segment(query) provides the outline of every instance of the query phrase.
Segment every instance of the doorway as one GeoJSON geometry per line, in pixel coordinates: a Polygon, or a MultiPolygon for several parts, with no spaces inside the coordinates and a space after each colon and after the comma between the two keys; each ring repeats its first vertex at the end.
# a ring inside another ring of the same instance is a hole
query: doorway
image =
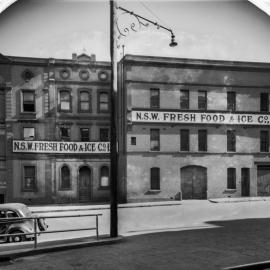
{"type": "Polygon", "coordinates": [[[242,168],[241,171],[241,196],[246,196],[246,197],[250,196],[250,169],[248,168],[242,168]]]}
{"type": "Polygon", "coordinates": [[[258,165],[257,168],[257,196],[270,196],[270,165],[258,165]]]}
{"type": "Polygon", "coordinates": [[[91,199],[91,171],[89,167],[85,166],[84,166],[79,169],[79,202],[85,203],[83,202],[89,202],[91,199]]]}
{"type": "Polygon", "coordinates": [[[181,169],[181,185],[182,199],[207,199],[207,168],[199,166],[187,166],[182,168],[181,169]]]}

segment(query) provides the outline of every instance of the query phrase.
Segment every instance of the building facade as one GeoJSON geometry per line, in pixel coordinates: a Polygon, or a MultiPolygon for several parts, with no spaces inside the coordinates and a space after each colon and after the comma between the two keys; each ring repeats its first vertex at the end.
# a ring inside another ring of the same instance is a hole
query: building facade
{"type": "Polygon", "coordinates": [[[1,55],[0,64],[0,134],[1,138],[0,147],[0,190],[1,202],[21,202],[29,204],[56,203],[86,203],[98,201],[109,201],[109,141],[110,119],[110,62],[97,62],[94,55],[89,56],[85,54],[79,55],[73,54],[72,60],[14,57],[1,55]]]}
{"type": "Polygon", "coordinates": [[[120,63],[121,76],[119,101],[123,106],[119,113],[121,121],[121,126],[119,130],[120,152],[120,162],[123,166],[120,177],[120,186],[123,201],[175,199],[204,199],[222,197],[261,196],[270,196],[270,180],[269,127],[270,122],[269,105],[270,83],[270,64],[260,63],[234,62],[168,58],[137,56],[127,55],[120,63]]]}

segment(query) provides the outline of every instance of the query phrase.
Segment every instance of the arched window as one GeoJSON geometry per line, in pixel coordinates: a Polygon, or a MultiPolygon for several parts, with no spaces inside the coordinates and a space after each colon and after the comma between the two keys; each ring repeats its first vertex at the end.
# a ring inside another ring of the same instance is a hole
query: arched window
{"type": "Polygon", "coordinates": [[[160,190],[160,168],[158,168],[154,167],[156,168],[151,168],[151,172],[150,187],[151,190],[160,190]]]}
{"type": "Polygon", "coordinates": [[[60,111],[71,111],[71,95],[69,91],[67,90],[63,90],[61,91],[60,92],[60,111]]]}
{"type": "Polygon", "coordinates": [[[100,173],[100,186],[103,188],[108,188],[109,186],[109,168],[107,166],[103,166],[102,168],[101,166],[100,173]]]}
{"type": "Polygon", "coordinates": [[[60,189],[70,189],[71,187],[71,183],[70,170],[68,166],[64,165],[61,169],[61,178],[60,189]]]}
{"type": "Polygon", "coordinates": [[[89,112],[90,110],[90,96],[89,92],[85,91],[81,91],[80,93],[79,102],[79,111],[82,112],[89,112]]]}
{"type": "Polygon", "coordinates": [[[109,110],[109,98],[108,93],[104,92],[101,92],[99,95],[99,112],[108,112],[109,110]]]}

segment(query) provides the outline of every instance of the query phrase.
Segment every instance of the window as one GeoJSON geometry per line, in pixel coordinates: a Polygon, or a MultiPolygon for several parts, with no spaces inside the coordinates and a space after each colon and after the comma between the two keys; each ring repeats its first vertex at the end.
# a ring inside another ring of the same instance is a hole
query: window
{"type": "Polygon", "coordinates": [[[152,190],[160,190],[160,169],[158,168],[151,168],[151,177],[150,175],[151,179],[150,188],[152,190]]]}
{"type": "Polygon", "coordinates": [[[22,94],[23,103],[22,106],[22,111],[25,112],[35,112],[35,95],[34,91],[23,91],[22,94]]]}
{"type": "Polygon", "coordinates": [[[183,151],[189,151],[189,130],[185,129],[181,129],[180,132],[180,150],[183,151]]]}
{"type": "Polygon", "coordinates": [[[131,145],[136,145],[136,137],[131,137],[131,145]]]}
{"type": "Polygon", "coordinates": [[[61,92],[60,90],[60,111],[65,111],[63,112],[67,111],[65,112],[71,111],[71,96],[70,92],[66,90],[62,90],[61,92]]]}
{"type": "Polygon", "coordinates": [[[227,151],[231,152],[235,152],[236,150],[236,139],[235,130],[228,130],[227,133],[227,151]]]}
{"type": "Polygon", "coordinates": [[[108,93],[104,92],[101,92],[99,95],[99,105],[98,103],[99,112],[108,112],[109,110],[109,97],[108,93]]]}
{"type": "Polygon", "coordinates": [[[150,150],[153,151],[159,151],[160,149],[160,130],[158,129],[150,129],[150,150]]]}
{"type": "Polygon", "coordinates": [[[207,151],[207,130],[198,130],[198,151],[207,151]]]}
{"type": "Polygon", "coordinates": [[[109,168],[107,166],[103,166],[102,168],[101,166],[100,173],[100,187],[103,188],[108,188],[109,186],[109,168]]]}
{"type": "Polygon", "coordinates": [[[82,112],[90,112],[90,96],[89,92],[85,91],[81,91],[79,94],[79,111],[82,112]]]}
{"type": "Polygon", "coordinates": [[[64,165],[61,169],[61,178],[60,189],[70,189],[71,187],[71,183],[70,170],[68,166],[64,165]]]}
{"type": "Polygon", "coordinates": [[[80,131],[81,137],[81,141],[89,141],[89,128],[81,128],[80,131]]]}
{"type": "Polygon", "coordinates": [[[236,93],[234,92],[227,92],[227,110],[234,111],[236,110],[236,93]]]}
{"type": "Polygon", "coordinates": [[[159,89],[150,89],[150,108],[159,108],[160,106],[160,93],[159,89]]]}
{"type": "Polygon", "coordinates": [[[35,191],[36,187],[36,167],[34,166],[23,166],[24,170],[23,177],[24,175],[23,184],[23,190],[26,191],[35,191]]]}
{"type": "Polygon", "coordinates": [[[109,129],[107,128],[101,128],[100,131],[100,141],[109,141],[109,129]]]}
{"type": "Polygon", "coordinates": [[[70,140],[70,128],[68,127],[60,127],[60,139],[63,140],[70,140]]]}
{"type": "Polygon", "coordinates": [[[227,189],[236,189],[236,168],[228,168],[227,171],[227,189]]]}
{"type": "Polygon", "coordinates": [[[260,134],[260,152],[268,152],[269,150],[269,132],[267,131],[261,131],[260,134]]]}
{"type": "Polygon", "coordinates": [[[189,90],[180,90],[180,109],[189,109],[189,90]]]}
{"type": "Polygon", "coordinates": [[[31,127],[27,128],[29,127],[25,128],[23,128],[23,136],[24,140],[34,140],[35,136],[35,129],[31,127]]]}
{"type": "Polygon", "coordinates": [[[261,93],[260,98],[260,111],[264,112],[268,112],[269,110],[269,94],[267,93],[261,93]]]}
{"type": "Polygon", "coordinates": [[[50,108],[49,109],[50,105],[49,98],[49,94],[48,90],[44,90],[43,93],[44,93],[43,102],[44,112],[45,114],[49,112],[50,108]]]}
{"type": "Polygon", "coordinates": [[[198,91],[198,109],[201,110],[207,110],[207,92],[205,91],[198,91]]]}

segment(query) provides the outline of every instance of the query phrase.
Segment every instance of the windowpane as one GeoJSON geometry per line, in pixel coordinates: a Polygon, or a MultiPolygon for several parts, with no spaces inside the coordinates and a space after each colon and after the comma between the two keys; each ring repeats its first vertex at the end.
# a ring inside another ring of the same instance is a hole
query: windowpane
{"type": "Polygon", "coordinates": [[[150,189],[153,190],[160,190],[160,169],[158,168],[151,168],[151,178],[150,189]]]}
{"type": "Polygon", "coordinates": [[[69,189],[71,185],[70,176],[70,171],[68,167],[69,166],[63,166],[61,169],[61,183],[60,188],[63,189],[69,189]]]}
{"type": "Polygon", "coordinates": [[[227,110],[234,111],[236,110],[236,96],[235,92],[227,92],[227,110]]]}
{"type": "Polygon", "coordinates": [[[227,171],[227,188],[230,189],[236,189],[236,169],[234,168],[228,168],[227,171]]]}
{"type": "Polygon", "coordinates": [[[159,108],[160,104],[160,94],[159,89],[150,89],[150,108],[159,108]]]}
{"type": "Polygon", "coordinates": [[[63,140],[70,140],[70,128],[64,127],[60,127],[60,138],[63,140]]]}
{"type": "Polygon", "coordinates": [[[101,128],[100,131],[100,141],[109,141],[109,129],[107,128],[101,128]]]}
{"type": "Polygon", "coordinates": [[[71,110],[71,96],[69,91],[61,91],[60,94],[60,110],[67,111],[71,110]]]}
{"type": "Polygon", "coordinates": [[[235,130],[228,130],[227,133],[227,151],[234,152],[236,151],[236,141],[235,130]]]}
{"type": "Polygon", "coordinates": [[[109,185],[109,168],[107,166],[103,166],[101,169],[100,174],[100,183],[101,187],[108,187],[109,185]]]}
{"type": "Polygon", "coordinates": [[[150,129],[150,150],[153,151],[159,151],[160,149],[160,133],[159,129],[150,129]]]}
{"type": "Polygon", "coordinates": [[[198,133],[198,151],[207,151],[207,130],[199,130],[198,133]]]}
{"type": "Polygon", "coordinates": [[[100,93],[99,98],[99,110],[105,112],[103,111],[108,111],[109,109],[109,100],[108,93],[100,93]]]}
{"type": "Polygon", "coordinates": [[[131,145],[136,145],[136,137],[131,137],[131,145]]]}
{"type": "Polygon", "coordinates": [[[181,90],[180,93],[180,108],[183,109],[189,109],[189,90],[181,90]]]}
{"type": "Polygon", "coordinates": [[[33,91],[25,91],[22,93],[23,97],[23,104],[22,108],[23,112],[35,112],[35,95],[33,91]]]}
{"type": "Polygon", "coordinates": [[[24,190],[34,191],[36,186],[36,181],[35,166],[24,166],[24,190]]]}
{"type": "Polygon", "coordinates": [[[260,100],[260,111],[267,112],[269,111],[269,94],[267,93],[261,93],[260,100]]]}
{"type": "Polygon", "coordinates": [[[23,101],[26,102],[33,102],[34,100],[34,93],[32,92],[23,92],[23,101]]]}
{"type": "Polygon", "coordinates": [[[198,109],[201,110],[206,110],[207,108],[207,92],[205,91],[198,91],[198,109]]]}
{"type": "Polygon", "coordinates": [[[34,140],[35,136],[35,129],[33,128],[23,128],[23,134],[24,140],[34,140]]]}
{"type": "Polygon", "coordinates": [[[89,111],[90,109],[90,96],[88,92],[80,92],[80,111],[89,111]]]}
{"type": "Polygon", "coordinates": [[[181,130],[180,131],[180,150],[183,151],[189,151],[189,130],[183,129],[181,130]]]}
{"type": "Polygon", "coordinates": [[[81,135],[81,141],[89,141],[89,129],[87,128],[82,128],[80,129],[81,135]]]}
{"type": "Polygon", "coordinates": [[[263,152],[268,152],[269,150],[269,132],[267,131],[261,131],[260,134],[260,151],[263,152]]]}

